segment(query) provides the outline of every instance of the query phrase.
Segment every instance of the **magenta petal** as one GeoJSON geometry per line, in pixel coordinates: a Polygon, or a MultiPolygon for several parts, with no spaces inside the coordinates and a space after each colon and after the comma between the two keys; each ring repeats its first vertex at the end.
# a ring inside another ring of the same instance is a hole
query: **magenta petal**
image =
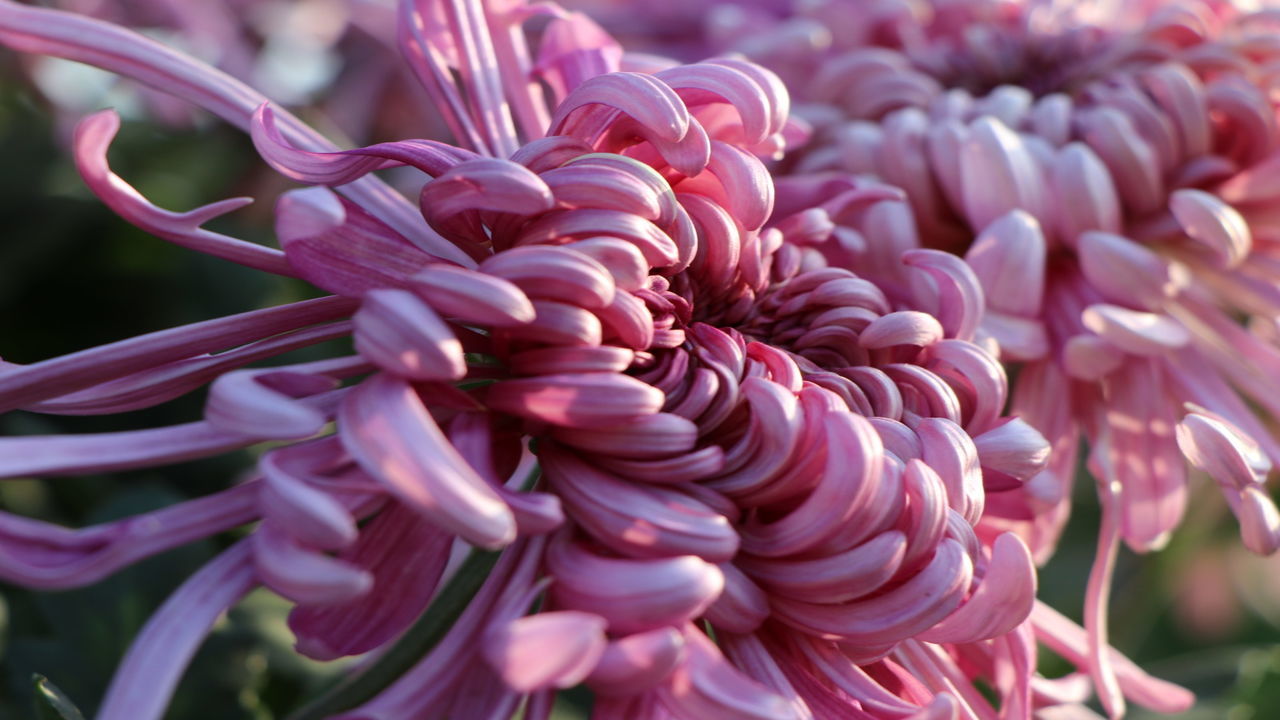
{"type": "Polygon", "coordinates": [[[660,689],[662,701],[677,717],[700,718],[716,718],[720,720],[801,720],[801,716],[794,705],[764,687],[726,661],[714,643],[697,629],[690,625],[685,627],[686,659],[660,689]]]}
{"type": "Polygon", "coordinates": [[[371,289],[406,286],[409,277],[437,258],[421,251],[391,229],[341,199],[328,189],[318,187],[290,191],[282,195],[276,203],[276,231],[289,263],[302,278],[322,288],[341,295],[358,296],[371,289]]]}
{"type": "Polygon", "coordinates": [[[398,497],[444,529],[458,534],[469,542],[485,547],[501,547],[515,539],[515,520],[510,510],[496,493],[463,459],[443,435],[411,386],[403,381],[378,374],[363,383],[344,399],[339,418],[339,433],[344,445],[364,469],[385,484],[398,497]]]}
{"type": "Polygon", "coordinates": [[[483,641],[483,656],[510,687],[522,693],[553,687],[564,688],[577,685],[591,672],[606,649],[605,620],[598,615],[568,610],[540,613],[515,619],[504,625],[489,629],[483,641]]]}
{"type": "Polygon", "coordinates": [[[1153,311],[1181,290],[1181,283],[1169,262],[1143,245],[1122,236],[1090,231],[1080,235],[1077,244],[1081,268],[1087,280],[1108,300],[1153,311]]]}
{"type": "Polygon", "coordinates": [[[1207,473],[1216,481],[1225,486],[1240,490],[1262,483],[1271,468],[1271,462],[1253,440],[1223,418],[1192,411],[1177,425],[1176,434],[1178,446],[1191,463],[1207,473]]]}
{"type": "Polygon", "coordinates": [[[561,538],[552,542],[546,553],[547,570],[557,579],[548,592],[557,604],[565,608],[595,613],[608,620],[610,632],[626,634],[681,624],[702,614],[724,588],[724,577],[716,566],[692,556],[673,557],[658,559],[628,559],[608,558],[589,551],[581,545],[561,538]]]}
{"type": "Polygon", "coordinates": [[[666,679],[683,657],[684,645],[683,635],[676,628],[664,627],[642,633],[638,633],[610,641],[594,669],[585,681],[599,695],[633,695],[649,689],[666,679]]]}
{"type": "Polygon", "coordinates": [[[1050,445],[1038,431],[1019,418],[1012,418],[985,433],[973,439],[982,467],[1007,475],[1020,481],[1028,480],[1047,466],[1050,455],[1050,445]]]}
{"type": "Polygon", "coordinates": [[[591,309],[598,309],[608,305],[614,300],[615,288],[612,276],[605,267],[590,257],[570,248],[537,246],[513,248],[489,257],[480,266],[481,271],[506,280],[520,288],[531,298],[560,301],[591,309]]]}
{"type": "MultiPolygon", "coordinates": [[[[263,455],[258,466],[263,475],[261,502],[265,516],[303,542],[322,549],[335,549],[348,546],[357,539],[358,534],[354,518],[346,507],[330,494],[308,483],[306,475],[314,461],[325,461],[324,453],[316,444],[300,444],[277,449],[263,455]]],[[[332,436],[321,442],[333,442],[332,436]]]]}
{"type": "Polygon", "coordinates": [[[571,428],[590,428],[621,423],[660,411],[664,398],[660,391],[628,376],[602,373],[562,374],[500,381],[489,387],[485,402],[492,409],[571,428]]]}
{"type": "Polygon", "coordinates": [[[1097,303],[1086,308],[1081,317],[1085,326],[1122,350],[1137,355],[1159,355],[1184,346],[1192,339],[1187,329],[1174,319],[1162,314],[1143,312],[1105,303],[1097,303]]]}
{"type": "Polygon", "coordinates": [[[319,432],[328,420],[324,412],[313,406],[299,402],[297,398],[318,394],[335,388],[338,382],[328,377],[281,369],[277,370],[239,370],[221,376],[211,386],[204,413],[206,421],[214,428],[258,439],[296,439],[309,437],[319,432]]]}
{"type": "Polygon", "coordinates": [[[296,607],[289,616],[289,625],[297,637],[296,649],[309,657],[324,660],[363,653],[378,647],[400,633],[422,612],[433,592],[448,559],[453,537],[436,528],[405,506],[392,502],[360,529],[359,540],[337,556],[343,561],[370,573],[373,580],[370,592],[344,603],[296,607]]]}
{"type": "Polygon", "coordinates": [[[153,205],[121,178],[113,173],[107,163],[107,150],[119,127],[119,118],[114,111],[105,110],[86,117],[76,128],[74,142],[77,167],[89,188],[113,210],[129,222],[151,233],[181,246],[272,273],[283,275],[294,275],[281,252],[200,228],[208,221],[251,203],[252,198],[239,198],[226,200],[182,213],[167,211],[153,205]]]}
{"type": "Polygon", "coordinates": [[[462,346],[450,328],[421,298],[405,290],[391,289],[373,289],[365,295],[361,308],[354,317],[356,351],[387,372],[409,379],[424,381],[461,379],[467,372],[462,346]]]}
{"type": "Polygon", "coordinates": [[[488,327],[504,327],[522,325],[532,321],[535,315],[532,307],[524,293],[507,280],[458,267],[442,264],[434,264],[413,275],[410,281],[410,288],[429,303],[433,309],[445,316],[488,327]]]}
{"type": "Polygon", "coordinates": [[[382,143],[365,148],[336,152],[312,152],[293,147],[276,127],[275,114],[265,102],[254,113],[249,128],[255,147],[264,160],[280,173],[296,181],[312,184],[335,186],[347,184],[377,169],[400,164],[413,166],[433,176],[439,175],[456,165],[475,157],[472,153],[443,143],[429,140],[409,140],[398,142],[382,143]]]}
{"type": "Polygon", "coordinates": [[[324,605],[349,601],[368,592],[373,584],[373,577],[364,570],[324,554],[303,547],[283,529],[270,521],[259,526],[251,537],[254,553],[255,566],[262,581],[274,591],[298,603],[306,605],[324,605]]]}
{"type": "Polygon", "coordinates": [[[159,720],[180,679],[182,673],[219,617],[256,585],[249,542],[242,541],[223,553],[186,580],[150,618],[135,639],[117,670],[96,717],[100,720],[159,720]]]}
{"type": "Polygon", "coordinates": [[[984,228],[964,256],[982,287],[989,308],[1020,316],[1033,317],[1040,314],[1043,302],[1046,267],[1047,244],[1039,222],[1026,211],[1015,210],[1000,217],[984,228]]]}
{"type": "Polygon", "coordinates": [[[624,482],[577,459],[570,453],[556,447],[548,447],[539,453],[548,477],[578,524],[602,544],[617,552],[633,557],[668,557],[680,555],[695,555],[713,562],[725,561],[733,557],[738,548],[738,536],[726,518],[692,497],[668,488],[624,482]]]}

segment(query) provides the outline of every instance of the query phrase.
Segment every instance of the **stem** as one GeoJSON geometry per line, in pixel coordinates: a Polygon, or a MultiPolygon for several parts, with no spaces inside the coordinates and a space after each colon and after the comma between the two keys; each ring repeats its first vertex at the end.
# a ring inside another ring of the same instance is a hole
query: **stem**
{"type": "Polygon", "coordinates": [[[369,664],[289,716],[285,720],[322,720],[367,702],[399,678],[432,650],[437,645],[471,601],[493,569],[502,552],[473,549],[457,572],[408,631],[388,650],[369,664]]]}

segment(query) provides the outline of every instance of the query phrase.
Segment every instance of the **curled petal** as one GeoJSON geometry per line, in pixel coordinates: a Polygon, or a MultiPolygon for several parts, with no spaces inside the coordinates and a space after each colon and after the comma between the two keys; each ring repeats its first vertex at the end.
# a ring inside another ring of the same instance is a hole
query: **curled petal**
{"type": "Polygon", "coordinates": [[[963,340],[972,340],[985,308],[985,301],[981,286],[971,267],[960,258],[950,254],[933,250],[922,249],[905,252],[901,260],[907,265],[921,270],[935,281],[937,288],[937,302],[938,312],[932,313],[939,319],[948,336],[963,340]]]}
{"type": "Polygon", "coordinates": [[[610,427],[575,429],[562,428],[554,431],[553,436],[561,442],[583,450],[621,458],[641,459],[665,457],[690,451],[695,445],[699,430],[694,423],[680,416],[668,413],[639,416],[630,422],[610,427]]]}
{"type": "Polygon", "coordinates": [[[1047,466],[1050,454],[1050,446],[1043,436],[1034,428],[1019,418],[1012,418],[974,439],[979,459],[984,469],[993,470],[1021,482],[1028,480],[1047,466]]]}
{"type": "Polygon", "coordinates": [[[487,388],[486,403],[492,409],[571,428],[589,428],[623,423],[638,417],[658,412],[665,400],[662,392],[628,376],[599,373],[567,373],[555,375],[501,381],[487,388]]]}
{"type": "Polygon", "coordinates": [[[943,328],[936,318],[929,314],[916,311],[898,311],[878,318],[870,323],[862,332],[859,338],[860,345],[868,349],[877,349],[905,345],[927,347],[941,340],[943,336],[943,328]]]}
{"type": "Polygon", "coordinates": [[[624,482],[579,460],[571,453],[549,446],[539,454],[549,478],[573,514],[575,521],[602,544],[617,552],[633,557],[669,557],[679,555],[695,555],[713,562],[725,561],[733,557],[738,548],[738,536],[726,518],[692,497],[664,487],[624,482]]]}
{"type": "Polygon", "coordinates": [[[726,720],[802,720],[797,708],[780,696],[768,690],[726,661],[714,643],[697,629],[689,625],[684,628],[686,658],[659,691],[665,705],[676,709],[680,717],[715,718],[726,720]]]}
{"type": "Polygon", "coordinates": [[[434,264],[415,274],[411,280],[411,289],[430,304],[433,309],[445,316],[490,327],[506,327],[526,324],[534,319],[535,313],[526,295],[509,281],[493,276],[445,264],[434,264]]]}
{"type": "Polygon", "coordinates": [[[915,428],[921,442],[922,458],[926,464],[936,471],[946,487],[949,506],[972,523],[976,523],[982,512],[985,496],[977,449],[967,433],[953,422],[938,418],[925,418],[915,428]]]}
{"type": "Polygon", "coordinates": [[[554,206],[555,200],[550,189],[540,177],[518,163],[496,158],[479,158],[456,165],[423,186],[420,199],[424,215],[428,222],[439,229],[445,221],[460,213],[470,210],[485,210],[523,215],[530,215],[549,210],[554,206]]]}
{"type": "Polygon", "coordinates": [[[667,678],[684,656],[684,638],[678,629],[670,627],[663,627],[654,630],[638,633],[610,641],[586,681],[593,691],[602,695],[632,695],[648,690],[667,678]]]}
{"type": "Polygon", "coordinates": [[[1121,232],[1122,216],[1119,197],[1110,172],[1096,154],[1084,143],[1074,142],[1067,145],[1054,157],[1051,169],[1053,185],[1061,201],[1055,214],[1057,232],[1068,245],[1073,245],[1081,233],[1092,230],[1113,233],[1121,232]]]}
{"type": "Polygon", "coordinates": [[[361,308],[354,317],[356,351],[384,370],[400,377],[423,381],[461,379],[467,371],[461,344],[446,323],[421,298],[407,291],[396,289],[374,289],[365,295],[361,308]]]}
{"type": "Polygon", "coordinates": [[[1141,244],[1124,237],[1107,233],[1088,231],[1078,237],[1077,246],[1081,267],[1087,280],[1109,300],[1146,309],[1154,310],[1182,289],[1179,279],[1167,261],[1141,244]]]}
{"type": "Polygon", "coordinates": [[[973,122],[960,153],[960,167],[965,215],[973,227],[984,227],[997,218],[1014,209],[1024,209],[1039,218],[1043,209],[1044,181],[1040,169],[1020,135],[992,117],[985,116],[973,122]]]}
{"type": "Polygon", "coordinates": [[[628,72],[618,72],[591,78],[585,81],[561,103],[552,119],[548,135],[560,134],[569,116],[577,109],[596,104],[614,108],[633,118],[655,137],[673,141],[680,141],[689,130],[691,119],[684,104],[672,89],[652,76],[628,72]]]}
{"type": "Polygon", "coordinates": [[[258,466],[263,475],[261,498],[265,516],[271,518],[274,523],[305,543],[323,549],[335,549],[348,546],[357,539],[358,534],[354,518],[344,505],[331,495],[307,482],[310,467],[327,460],[320,444],[303,444],[276,449],[263,455],[258,466]]]}
{"type": "Polygon", "coordinates": [[[251,198],[228,199],[183,213],[167,211],[153,205],[136,190],[111,170],[107,162],[107,150],[120,125],[119,117],[114,111],[104,110],[87,117],[77,125],[73,142],[77,167],[89,188],[110,208],[130,223],[181,246],[254,268],[281,275],[291,276],[295,273],[279,251],[226,236],[200,227],[206,222],[251,203],[251,198]]]}
{"type": "Polygon", "coordinates": [[[592,310],[608,306],[614,300],[615,288],[612,276],[605,267],[587,255],[566,248],[548,247],[519,247],[499,253],[485,260],[480,267],[482,271],[511,282],[531,297],[570,303],[592,310]]]}
{"type": "Polygon", "coordinates": [[[608,620],[610,632],[623,634],[648,631],[665,626],[676,626],[702,614],[724,588],[724,577],[717,567],[693,556],[656,559],[616,559],[599,556],[569,540],[552,541],[547,551],[546,560],[548,571],[557,579],[548,592],[559,606],[598,614],[608,620]]]}
{"type": "Polygon", "coordinates": [[[433,176],[439,175],[454,166],[475,157],[472,153],[443,143],[429,140],[410,140],[377,144],[364,148],[335,152],[312,152],[293,147],[276,126],[275,114],[265,102],[254,113],[251,120],[250,133],[256,149],[266,162],[283,175],[297,181],[315,185],[338,186],[352,182],[374,170],[402,164],[415,167],[433,176]]]}
{"type": "Polygon", "coordinates": [[[767,587],[771,592],[798,600],[826,603],[835,603],[853,600],[876,591],[891,579],[901,566],[906,546],[906,538],[901,531],[890,530],[844,552],[810,559],[799,559],[792,557],[773,559],[748,556],[736,561],[750,576],[767,587]]]}
{"type": "Polygon", "coordinates": [[[1221,266],[1228,268],[1236,266],[1249,254],[1253,241],[1248,223],[1237,210],[1211,194],[1196,189],[1182,189],[1171,193],[1169,207],[1175,218],[1189,237],[1207,249],[1221,266]]]}
{"type": "Polygon", "coordinates": [[[483,639],[483,655],[508,686],[523,694],[546,688],[566,688],[579,684],[594,668],[606,649],[605,620],[597,615],[572,610],[540,613],[516,619],[490,629],[483,639]]]}
{"type": "Polygon", "coordinates": [[[769,616],[768,597],[758,586],[733,563],[724,562],[718,565],[725,577],[725,587],[719,598],[706,610],[706,619],[716,628],[735,633],[749,633],[760,627],[769,616]]]}
{"type": "Polygon", "coordinates": [[[396,496],[443,528],[456,533],[473,544],[485,547],[501,547],[515,538],[515,521],[510,509],[446,439],[409,384],[385,375],[377,375],[363,383],[344,399],[339,419],[339,431],[343,444],[364,469],[387,486],[396,496]]]}
{"type": "Polygon", "coordinates": [[[1021,540],[1013,533],[1003,533],[995,540],[987,570],[978,588],[958,610],[940,623],[919,636],[922,641],[938,643],[967,643],[993,638],[1011,631],[1029,617],[1034,605],[1037,585],[1035,567],[1029,551],[1021,540]]]}
{"type": "Polygon", "coordinates": [[[1184,326],[1166,315],[1136,311],[1114,305],[1099,303],[1087,307],[1082,315],[1083,325],[1124,351],[1138,355],[1157,355],[1185,346],[1190,340],[1190,335],[1184,326]]]}
{"type": "Polygon", "coordinates": [[[1024,317],[1039,316],[1043,302],[1046,266],[1047,244],[1039,223],[1033,216],[1023,210],[1015,210],[1000,217],[983,229],[964,256],[982,288],[988,306],[992,309],[1024,317]]]}
{"type": "Polygon", "coordinates": [[[324,554],[306,549],[273,523],[263,523],[252,536],[255,563],[259,576],[271,589],[296,602],[307,605],[322,605],[345,602],[365,594],[373,585],[373,577],[366,571],[324,554]]]}
{"type": "Polygon", "coordinates": [[[1176,430],[1177,443],[1182,452],[1193,465],[1209,474],[1214,480],[1226,487],[1242,490],[1262,482],[1271,468],[1271,462],[1253,440],[1223,418],[1192,411],[1179,423],[1176,430]]]}
{"type": "Polygon", "coordinates": [[[300,277],[317,286],[338,294],[358,297],[370,289],[405,286],[409,277],[437,258],[421,251],[394,231],[343,200],[327,188],[316,187],[290,191],[281,195],[276,205],[276,232],[290,264],[300,277]]]}
{"type": "Polygon", "coordinates": [[[288,624],[297,637],[296,650],[312,659],[325,660],[360,654],[381,646],[407,628],[422,612],[435,590],[445,567],[454,537],[423,520],[417,512],[399,503],[391,503],[361,527],[358,540],[338,555],[339,560],[369,572],[374,580],[370,591],[353,600],[334,604],[296,607],[289,615],[288,624]]]}
{"type": "Polygon", "coordinates": [[[873,598],[844,605],[824,605],[780,599],[774,601],[775,616],[782,621],[804,631],[861,645],[876,646],[896,642],[924,631],[952,613],[959,605],[972,577],[972,566],[968,555],[957,541],[946,539],[941,542],[928,566],[902,584],[873,598]]]}
{"type": "Polygon", "coordinates": [[[215,428],[259,439],[293,439],[309,437],[320,431],[327,421],[326,414],[313,405],[302,403],[295,399],[331,390],[337,386],[337,381],[327,377],[282,369],[278,370],[239,370],[221,376],[211,386],[204,413],[206,421],[215,428]]]}

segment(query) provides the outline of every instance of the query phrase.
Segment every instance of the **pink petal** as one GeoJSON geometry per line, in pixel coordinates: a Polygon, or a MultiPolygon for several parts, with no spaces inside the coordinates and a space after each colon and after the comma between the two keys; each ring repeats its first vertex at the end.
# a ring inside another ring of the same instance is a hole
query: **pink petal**
{"type": "Polygon", "coordinates": [[[579,684],[594,668],[606,649],[605,620],[597,615],[570,610],[540,613],[516,619],[504,625],[490,628],[483,641],[483,656],[510,687],[522,693],[553,687],[566,688],[579,684]]]}
{"type": "Polygon", "coordinates": [[[1153,311],[1181,290],[1181,283],[1168,262],[1144,246],[1125,237],[1107,233],[1090,231],[1079,235],[1077,247],[1082,271],[1091,284],[1108,300],[1153,311]]]}
{"type": "Polygon", "coordinates": [[[693,556],[652,559],[617,559],[596,555],[576,543],[564,539],[552,542],[546,553],[547,570],[557,579],[548,592],[560,607],[599,614],[608,621],[610,632],[625,634],[678,625],[702,614],[724,588],[724,577],[717,567],[693,556]]]}
{"type": "Polygon", "coordinates": [[[314,606],[299,606],[289,614],[288,624],[297,637],[296,650],[309,657],[323,661],[368,652],[394,638],[420,615],[435,590],[448,557],[453,537],[427,523],[409,507],[392,502],[360,529],[359,540],[338,555],[339,560],[367,571],[373,579],[370,591],[348,602],[314,606]]]}
{"type": "Polygon", "coordinates": [[[1187,235],[1194,241],[1207,249],[1221,266],[1229,268],[1238,265],[1250,252],[1253,242],[1248,223],[1238,211],[1218,198],[1200,190],[1182,189],[1171,193],[1169,208],[1187,235]]]}
{"type": "Polygon", "coordinates": [[[664,398],[660,391],[628,376],[599,373],[567,373],[563,374],[500,381],[489,387],[485,401],[488,406],[495,410],[571,428],[589,428],[621,423],[660,411],[664,398]]]}
{"type": "Polygon", "coordinates": [[[684,639],[680,631],[671,627],[664,627],[642,633],[638,633],[610,641],[595,667],[585,681],[593,691],[602,695],[632,695],[646,691],[666,679],[683,657],[684,639]]]}
{"type": "Polygon", "coordinates": [[[1087,307],[1082,315],[1083,325],[1125,352],[1137,355],[1158,355],[1184,346],[1191,340],[1188,331],[1179,323],[1166,315],[1136,311],[1110,304],[1098,303],[1087,307]]]}
{"type": "Polygon", "coordinates": [[[506,504],[466,462],[446,439],[409,384],[385,375],[377,375],[363,383],[345,398],[339,418],[339,433],[344,446],[364,469],[387,486],[397,497],[443,528],[483,547],[500,547],[514,540],[516,530],[514,518],[506,504]]]}
{"type": "Polygon", "coordinates": [[[124,180],[112,172],[107,161],[107,150],[119,127],[119,117],[114,111],[104,110],[87,117],[77,125],[73,142],[77,168],[88,186],[105,204],[130,223],[183,247],[275,274],[293,276],[293,272],[279,251],[200,228],[204,223],[251,203],[253,198],[239,198],[226,200],[182,213],[167,211],[153,205],[124,180]]]}
{"type": "Polygon", "coordinates": [[[988,308],[1030,318],[1039,315],[1043,302],[1046,262],[1047,244],[1038,222],[1034,217],[1022,210],[1015,210],[1000,217],[984,228],[964,257],[982,286],[988,308]]]}
{"type": "Polygon", "coordinates": [[[1002,533],[994,542],[987,570],[977,589],[957,611],[918,637],[926,642],[941,643],[964,643],[994,638],[1009,632],[1026,620],[1034,607],[1037,584],[1035,567],[1029,551],[1020,539],[1012,533],[1002,533]]]}
{"type": "Polygon", "coordinates": [[[533,320],[535,314],[525,294],[516,286],[504,279],[465,269],[443,264],[435,264],[427,267],[412,277],[410,287],[436,311],[448,317],[488,327],[505,327],[525,324],[533,320]]]}

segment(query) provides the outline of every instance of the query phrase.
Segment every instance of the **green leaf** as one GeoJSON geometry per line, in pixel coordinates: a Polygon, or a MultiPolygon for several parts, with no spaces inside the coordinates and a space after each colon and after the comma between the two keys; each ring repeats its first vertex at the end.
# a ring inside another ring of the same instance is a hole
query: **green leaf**
{"type": "Polygon", "coordinates": [[[473,549],[458,571],[408,631],[390,648],[373,662],[289,716],[286,720],[321,720],[355,707],[371,699],[402,676],[435,647],[470,603],[497,562],[501,552],[473,549]]]}
{"type": "Polygon", "coordinates": [[[36,716],[39,720],[85,720],[83,715],[66,695],[42,675],[34,674],[32,678],[35,696],[36,716]]]}

